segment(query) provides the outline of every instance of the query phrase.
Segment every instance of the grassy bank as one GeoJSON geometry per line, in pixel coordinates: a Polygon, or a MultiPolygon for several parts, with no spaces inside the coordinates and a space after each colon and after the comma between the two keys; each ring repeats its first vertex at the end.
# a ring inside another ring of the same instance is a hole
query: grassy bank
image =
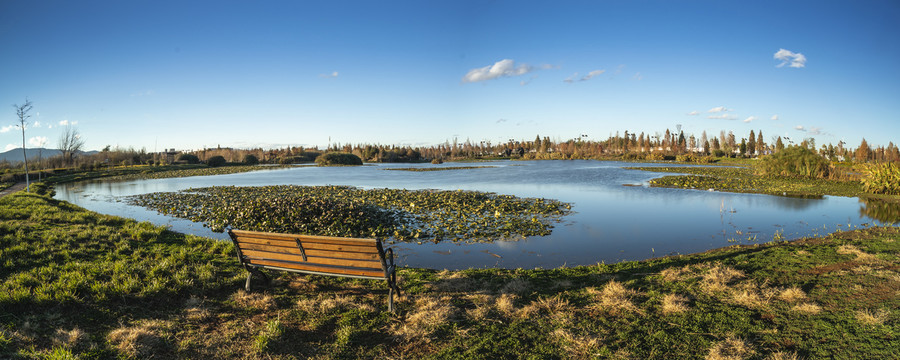
{"type": "Polygon", "coordinates": [[[281,166],[236,165],[217,167],[210,167],[204,164],[186,164],[182,165],[169,165],[157,166],[143,165],[115,167],[90,171],[73,171],[69,173],[58,174],[48,178],[45,182],[49,184],[67,183],[102,178],[112,180],[132,180],[153,179],[200,176],[220,175],[272,169],[281,169],[281,166]]]}
{"type": "Polygon", "coordinates": [[[385,284],[373,281],[276,274],[273,285],[248,294],[242,290],[244,271],[238,266],[229,243],[175,233],[146,223],[97,214],[57,200],[21,193],[0,200],[0,358],[340,358],[706,358],[711,359],[900,358],[900,232],[895,228],[872,228],[785,243],[726,248],[699,254],[625,263],[544,270],[496,270],[439,271],[403,268],[399,272],[404,293],[395,314],[385,313],[385,284]]]}
{"type": "Polygon", "coordinates": [[[823,179],[815,179],[773,176],[763,176],[755,175],[752,167],[737,167],[705,166],[703,167],[632,167],[628,169],[656,172],[690,174],[684,175],[665,176],[651,181],[651,186],[707,190],[712,189],[719,191],[798,196],[815,196],[828,195],[858,197],[871,196],[865,193],[860,182],[855,180],[847,181],[823,179]]]}

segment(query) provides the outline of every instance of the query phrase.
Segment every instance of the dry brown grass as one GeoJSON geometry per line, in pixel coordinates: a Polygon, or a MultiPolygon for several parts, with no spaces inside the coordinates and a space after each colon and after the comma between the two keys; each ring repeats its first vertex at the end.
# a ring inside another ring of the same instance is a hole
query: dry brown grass
{"type": "Polygon", "coordinates": [[[523,294],[530,289],[530,283],[525,280],[519,278],[515,278],[508,282],[500,289],[500,293],[507,294],[523,294]]]}
{"type": "Polygon", "coordinates": [[[865,252],[852,245],[841,245],[837,250],[837,254],[850,255],[855,255],[857,261],[865,263],[879,263],[883,261],[876,256],[865,252]]]}
{"type": "Polygon", "coordinates": [[[207,319],[210,315],[210,311],[205,307],[200,299],[192,295],[185,303],[185,307],[186,317],[191,320],[195,320],[200,321],[207,319]]]}
{"type": "Polygon", "coordinates": [[[868,309],[864,309],[856,312],[855,316],[858,321],[866,325],[883,325],[885,321],[886,321],[890,314],[889,312],[883,309],[873,310],[868,309]]]}
{"type": "Polygon", "coordinates": [[[438,273],[439,280],[429,285],[435,290],[441,292],[474,292],[482,290],[482,282],[467,277],[462,272],[450,272],[446,270],[438,273]]]}
{"type": "Polygon", "coordinates": [[[75,347],[87,340],[86,334],[81,330],[76,327],[70,330],[57,329],[57,330],[52,339],[53,346],[59,347],[70,348],[70,349],[75,347]]]}
{"type": "Polygon", "coordinates": [[[660,275],[663,280],[667,282],[674,282],[682,280],[684,274],[690,272],[689,266],[686,266],[678,268],[674,267],[667,268],[661,271],[660,275]]]}
{"type": "Polygon", "coordinates": [[[746,275],[743,272],[730,267],[724,266],[718,263],[702,275],[701,286],[708,294],[723,292],[728,290],[728,284],[736,279],[742,278],[746,275]]]}
{"type": "Polygon", "coordinates": [[[585,335],[574,335],[568,330],[560,328],[553,331],[552,336],[563,348],[567,353],[567,358],[580,359],[587,359],[596,358],[601,347],[603,338],[597,336],[585,335]]]}
{"type": "Polygon", "coordinates": [[[107,336],[107,341],[123,354],[129,357],[145,358],[162,357],[165,352],[165,334],[168,324],[160,320],[149,320],[139,322],[132,326],[124,326],[110,332],[107,336]]]}
{"type": "Polygon", "coordinates": [[[316,298],[302,299],[297,302],[297,308],[310,314],[326,313],[335,309],[360,309],[367,312],[374,312],[375,308],[367,303],[357,302],[354,297],[329,294],[319,294],[316,298]]]}
{"type": "Polygon", "coordinates": [[[545,315],[556,321],[568,322],[573,314],[572,310],[573,310],[568,300],[563,299],[559,296],[554,296],[552,297],[543,297],[534,301],[520,309],[517,314],[519,318],[527,319],[539,315],[545,315]]]}
{"type": "Polygon", "coordinates": [[[262,293],[248,293],[243,290],[239,290],[233,294],[230,299],[242,307],[260,310],[272,310],[276,305],[272,296],[262,293]]]}
{"type": "Polygon", "coordinates": [[[746,359],[755,354],[755,352],[750,344],[743,340],[732,336],[730,336],[722,341],[715,344],[710,348],[709,352],[705,358],[707,360],[739,360],[746,359]]]}
{"type": "Polygon", "coordinates": [[[778,298],[785,302],[791,303],[795,303],[802,300],[805,300],[807,296],[803,290],[798,287],[794,286],[794,287],[787,288],[782,290],[778,293],[778,298]]]}
{"type": "Polygon", "coordinates": [[[813,315],[821,313],[822,309],[819,305],[812,303],[803,303],[795,305],[791,310],[800,313],[813,315]]]}
{"type": "Polygon", "coordinates": [[[598,291],[594,288],[587,288],[588,293],[594,296],[598,303],[594,305],[595,308],[613,315],[618,315],[630,312],[640,312],[640,310],[630,299],[638,294],[636,291],[626,288],[622,283],[612,280],[604,286],[602,290],[598,291]]]}
{"type": "Polygon", "coordinates": [[[685,312],[689,310],[689,308],[687,304],[689,300],[684,296],[676,294],[668,294],[663,297],[662,301],[661,310],[664,315],[668,315],[685,312]]]}
{"type": "Polygon", "coordinates": [[[395,336],[407,341],[414,341],[431,342],[430,335],[441,326],[447,323],[455,316],[456,310],[450,303],[452,299],[446,295],[442,297],[422,297],[416,300],[415,307],[405,318],[405,320],[391,327],[390,332],[395,336]]]}
{"type": "Polygon", "coordinates": [[[765,359],[766,360],[798,360],[800,359],[798,355],[796,353],[792,352],[783,352],[779,351],[768,355],[765,359]]]}
{"type": "Polygon", "coordinates": [[[751,281],[745,281],[729,289],[729,300],[733,303],[750,308],[757,309],[763,308],[769,305],[772,299],[778,295],[778,291],[763,285],[758,285],[751,281]]]}
{"type": "Polygon", "coordinates": [[[468,309],[466,311],[467,317],[477,322],[483,321],[488,318],[493,308],[495,302],[493,296],[484,294],[477,294],[467,297],[472,301],[476,308],[468,309]]]}
{"type": "Polygon", "coordinates": [[[516,312],[515,302],[518,298],[518,296],[513,294],[502,294],[496,298],[495,305],[496,309],[507,318],[512,317],[516,312]]]}

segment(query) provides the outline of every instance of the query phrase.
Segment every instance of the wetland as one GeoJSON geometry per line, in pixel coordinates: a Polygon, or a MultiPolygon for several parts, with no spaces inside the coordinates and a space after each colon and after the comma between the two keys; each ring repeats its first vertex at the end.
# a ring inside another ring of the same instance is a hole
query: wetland
{"type": "MultiPolygon", "coordinates": [[[[58,198],[98,212],[154,222],[180,232],[223,239],[227,237],[219,231],[237,212],[199,215],[193,210],[222,207],[225,199],[239,199],[237,203],[270,208],[272,203],[314,192],[321,201],[353,200],[353,211],[362,212],[366,221],[392,214],[396,221],[364,225],[368,232],[331,232],[332,236],[376,236],[394,244],[402,265],[435,269],[498,268],[549,268],[647,259],[667,255],[693,253],[735,244],[751,244],[828,234],[836,231],[892,223],[897,212],[893,204],[870,205],[854,197],[828,196],[809,198],[718,191],[708,183],[689,178],[679,180],[680,186],[659,187],[657,171],[695,175],[700,168],[668,164],[642,164],[642,169],[631,169],[629,163],[576,160],[572,161],[495,161],[481,165],[437,164],[381,164],[356,167],[293,167],[210,176],[114,181],[103,180],[55,185],[58,198]],[[526,207],[491,208],[486,201],[493,198],[526,207]],[[547,212],[528,207],[540,204],[547,212]],[[201,197],[220,202],[198,202],[201,197]],[[477,209],[459,204],[478,204],[477,209]],[[517,231],[496,231],[505,227],[517,231]]],[[[305,232],[302,224],[282,215],[282,223],[258,229],[305,232]]],[[[739,168],[721,168],[730,173],[744,171],[739,168]]]]}

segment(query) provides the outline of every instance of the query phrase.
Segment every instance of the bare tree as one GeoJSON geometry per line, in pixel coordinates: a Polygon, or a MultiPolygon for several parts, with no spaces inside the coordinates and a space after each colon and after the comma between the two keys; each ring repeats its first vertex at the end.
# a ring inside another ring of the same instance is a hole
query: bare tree
{"type": "Polygon", "coordinates": [[[26,188],[26,192],[30,192],[30,186],[28,168],[25,138],[25,130],[27,126],[27,120],[32,116],[28,114],[32,108],[32,102],[26,98],[25,104],[21,105],[13,104],[13,106],[16,110],[17,115],[19,119],[19,126],[22,130],[23,142],[23,156],[25,167],[26,188]]]}
{"type": "Polygon", "coordinates": [[[82,149],[84,142],[77,129],[72,127],[71,125],[67,125],[64,131],[60,136],[57,145],[60,151],[62,151],[64,162],[71,163],[74,154],[82,149]]]}

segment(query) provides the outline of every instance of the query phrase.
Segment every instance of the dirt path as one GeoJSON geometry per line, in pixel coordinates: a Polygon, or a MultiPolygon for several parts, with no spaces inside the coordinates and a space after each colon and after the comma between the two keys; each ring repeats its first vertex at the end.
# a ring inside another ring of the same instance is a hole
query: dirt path
{"type": "Polygon", "coordinates": [[[25,189],[27,183],[23,182],[19,182],[8,188],[1,191],[0,192],[0,198],[4,197],[15,192],[25,189]]]}

